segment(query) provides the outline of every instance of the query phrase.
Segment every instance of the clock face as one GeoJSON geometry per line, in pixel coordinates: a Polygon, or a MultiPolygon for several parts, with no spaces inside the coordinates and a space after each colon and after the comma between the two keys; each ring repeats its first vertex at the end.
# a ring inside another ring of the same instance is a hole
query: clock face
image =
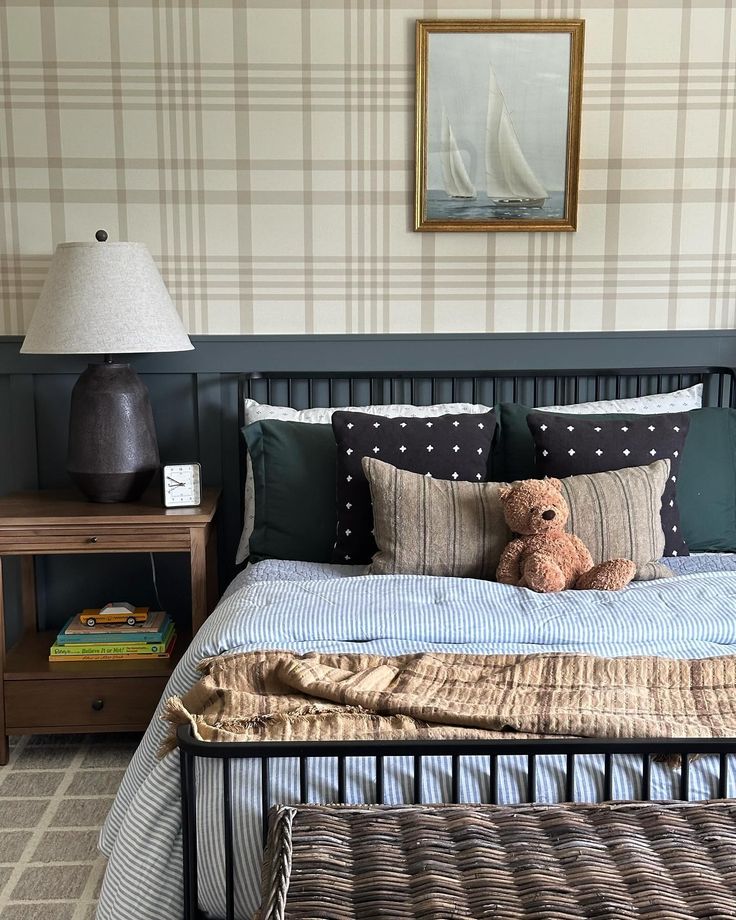
{"type": "Polygon", "coordinates": [[[195,462],[165,465],[162,469],[164,506],[169,507],[187,507],[200,505],[201,499],[201,471],[200,464],[195,462]]]}

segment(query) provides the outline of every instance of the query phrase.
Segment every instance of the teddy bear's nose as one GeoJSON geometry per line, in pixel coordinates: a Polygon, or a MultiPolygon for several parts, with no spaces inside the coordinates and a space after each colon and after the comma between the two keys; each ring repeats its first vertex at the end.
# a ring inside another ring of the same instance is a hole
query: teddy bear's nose
{"type": "Polygon", "coordinates": [[[541,516],[545,520],[549,521],[555,519],[555,510],[549,509],[543,512],[541,516]]]}

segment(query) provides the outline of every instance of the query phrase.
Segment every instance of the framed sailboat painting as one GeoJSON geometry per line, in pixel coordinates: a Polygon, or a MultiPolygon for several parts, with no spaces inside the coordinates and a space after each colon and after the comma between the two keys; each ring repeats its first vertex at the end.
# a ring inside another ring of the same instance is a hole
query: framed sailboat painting
{"type": "Polygon", "coordinates": [[[417,83],[415,229],[423,231],[567,231],[576,230],[584,21],[580,20],[419,20],[416,33],[417,83]]]}

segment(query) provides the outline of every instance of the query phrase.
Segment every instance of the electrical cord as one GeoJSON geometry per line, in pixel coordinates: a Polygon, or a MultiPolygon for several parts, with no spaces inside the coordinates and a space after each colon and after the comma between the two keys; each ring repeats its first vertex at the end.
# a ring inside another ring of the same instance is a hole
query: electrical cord
{"type": "Polygon", "coordinates": [[[159,594],[155,561],[153,552],[149,552],[149,556],[151,564],[152,579],[155,596],[157,607],[159,610],[163,610],[159,594]]]}

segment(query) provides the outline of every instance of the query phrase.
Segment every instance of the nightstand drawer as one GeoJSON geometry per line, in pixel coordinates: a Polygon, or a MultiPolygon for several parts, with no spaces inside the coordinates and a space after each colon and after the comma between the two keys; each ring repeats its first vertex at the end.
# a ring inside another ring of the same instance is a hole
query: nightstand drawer
{"type": "Polygon", "coordinates": [[[65,728],[89,731],[98,726],[135,729],[144,729],[150,721],[166,682],[165,677],[107,678],[85,678],[22,680],[7,681],[5,685],[5,706],[8,732],[65,728]]]}
{"type": "Polygon", "coordinates": [[[185,528],[176,529],[172,528],[158,530],[138,527],[108,527],[97,529],[90,527],[80,528],[71,527],[63,529],[54,529],[52,534],[35,529],[15,528],[11,530],[0,530],[0,553],[76,553],[82,551],[112,552],[168,551],[188,551],[191,540],[189,530],[185,528]]]}

